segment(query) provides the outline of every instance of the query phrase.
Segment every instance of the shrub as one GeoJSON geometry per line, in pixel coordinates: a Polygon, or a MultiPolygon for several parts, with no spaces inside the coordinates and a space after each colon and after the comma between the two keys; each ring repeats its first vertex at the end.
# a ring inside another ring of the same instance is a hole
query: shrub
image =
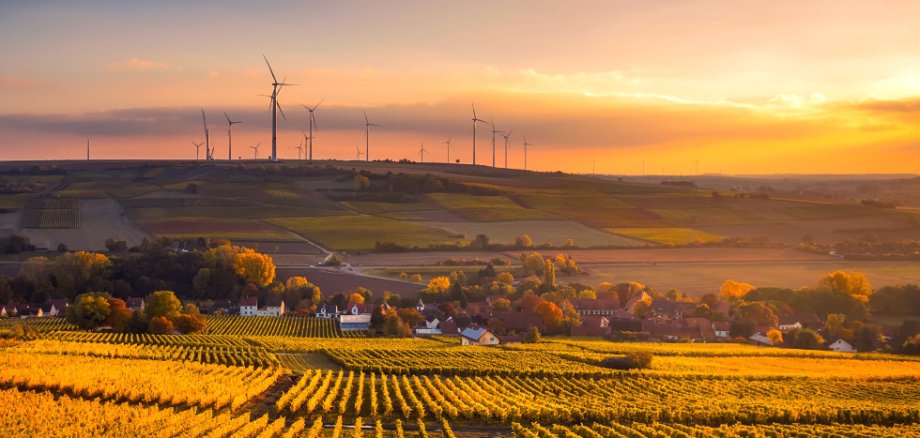
{"type": "Polygon", "coordinates": [[[600,361],[599,365],[606,368],[621,370],[640,369],[647,369],[651,367],[654,356],[650,352],[640,351],[635,351],[633,352],[629,352],[624,356],[612,356],[605,358],[600,361]]]}

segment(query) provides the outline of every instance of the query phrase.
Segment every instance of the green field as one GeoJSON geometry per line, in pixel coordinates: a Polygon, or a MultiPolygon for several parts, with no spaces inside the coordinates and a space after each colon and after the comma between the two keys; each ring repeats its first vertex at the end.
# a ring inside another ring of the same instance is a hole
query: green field
{"type": "Polygon", "coordinates": [[[662,228],[611,228],[606,231],[625,236],[645,240],[666,245],[681,245],[717,241],[722,238],[718,235],[688,228],[660,227],[662,228]]]}
{"type": "Polygon", "coordinates": [[[376,242],[392,242],[403,246],[424,248],[432,244],[449,244],[464,240],[453,236],[446,231],[440,229],[414,223],[374,216],[356,216],[340,216],[281,218],[268,219],[268,222],[290,230],[325,247],[337,250],[366,250],[373,249],[376,242]]]}
{"type": "Polygon", "coordinates": [[[196,239],[200,237],[217,239],[270,241],[297,241],[297,237],[277,228],[254,220],[199,217],[176,217],[178,218],[142,219],[136,221],[143,229],[152,234],[177,239],[196,239]]]}
{"type": "Polygon", "coordinates": [[[519,235],[526,234],[530,235],[535,245],[541,245],[547,243],[557,247],[562,247],[567,239],[572,239],[575,246],[584,247],[609,246],[642,246],[648,243],[610,233],[571,220],[529,220],[527,221],[506,221],[477,223],[473,222],[464,222],[430,221],[424,223],[456,233],[464,235],[466,239],[471,240],[479,234],[486,234],[492,243],[512,244],[519,235]]]}

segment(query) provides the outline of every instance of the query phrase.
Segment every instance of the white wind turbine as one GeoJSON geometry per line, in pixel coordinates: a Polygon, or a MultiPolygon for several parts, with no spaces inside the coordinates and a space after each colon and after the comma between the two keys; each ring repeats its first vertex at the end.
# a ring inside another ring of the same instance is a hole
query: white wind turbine
{"type": "Polygon", "coordinates": [[[206,160],[212,160],[212,151],[209,144],[209,130],[207,124],[206,117],[205,113],[203,109],[201,109],[205,137],[206,155],[206,160]]]}
{"type": "Polygon", "coordinates": [[[424,144],[422,141],[420,145],[420,151],[419,149],[420,155],[420,163],[424,163],[424,153],[428,151],[424,148],[424,144]]]}
{"type": "Polygon", "coordinates": [[[492,167],[495,168],[496,166],[496,133],[504,135],[504,131],[496,130],[494,120],[490,119],[490,124],[492,127],[491,131],[492,135],[492,167]]]}
{"type": "Polygon", "coordinates": [[[258,159],[258,154],[261,143],[258,143],[258,144],[254,146],[250,146],[251,150],[252,148],[254,152],[254,159],[258,159]]]}
{"type": "Polygon", "coordinates": [[[361,158],[365,153],[360,150],[359,146],[356,145],[356,154],[357,160],[360,160],[361,158]]]}
{"type": "Polygon", "coordinates": [[[297,84],[288,84],[285,82],[286,78],[279,82],[278,82],[271,66],[264,54],[263,57],[267,65],[273,80],[272,84],[273,88],[272,94],[269,96],[271,100],[272,122],[272,150],[271,161],[277,161],[277,111],[280,110],[283,118],[286,122],[286,118],[278,100],[278,96],[284,86],[293,85],[297,84]]]}
{"type": "Polygon", "coordinates": [[[365,158],[365,161],[369,161],[369,127],[373,126],[378,127],[381,125],[370,123],[367,116],[366,111],[364,111],[364,115],[366,123],[365,124],[366,149],[364,154],[365,158]]]}
{"type": "Polygon", "coordinates": [[[473,127],[472,132],[473,136],[472,147],[473,145],[472,154],[472,163],[475,167],[476,163],[476,126],[477,122],[486,124],[489,122],[482,120],[477,117],[474,104],[471,102],[472,109],[473,113],[472,122],[473,127]]]}
{"type": "Polygon", "coordinates": [[[204,143],[196,142],[192,141],[192,143],[196,148],[196,161],[199,160],[199,154],[200,148],[203,144],[204,143]]]}
{"type": "Polygon", "coordinates": [[[447,140],[443,142],[442,143],[442,144],[446,144],[447,158],[446,162],[450,164],[450,154],[451,146],[452,136],[449,136],[447,140]]]}
{"type": "Polygon", "coordinates": [[[317,108],[323,103],[324,99],[321,100],[321,101],[312,107],[301,104],[309,113],[308,117],[309,127],[309,135],[308,156],[309,160],[313,161],[313,140],[314,136],[313,133],[314,129],[318,130],[318,126],[316,124],[315,114],[314,113],[317,108]]]}
{"type": "Polygon", "coordinates": [[[524,146],[524,168],[525,172],[527,169],[528,147],[534,144],[528,142],[525,135],[523,144],[524,146]]]}
{"type": "Polygon", "coordinates": [[[513,133],[513,129],[505,133],[501,134],[504,139],[504,168],[508,169],[508,151],[509,139],[512,133],[513,133]]]}
{"type": "Polygon", "coordinates": [[[305,141],[301,141],[298,146],[292,148],[297,150],[298,152],[298,160],[302,160],[302,155],[304,148],[305,141]]]}
{"type": "Polygon", "coordinates": [[[228,137],[228,160],[232,160],[232,126],[235,124],[239,124],[243,121],[232,121],[228,114],[225,111],[224,114],[228,123],[228,129],[227,133],[228,137]]]}

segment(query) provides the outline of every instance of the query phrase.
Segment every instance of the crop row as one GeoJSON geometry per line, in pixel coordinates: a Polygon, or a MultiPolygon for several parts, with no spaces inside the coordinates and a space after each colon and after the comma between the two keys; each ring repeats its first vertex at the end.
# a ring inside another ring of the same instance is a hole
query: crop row
{"type": "Polygon", "coordinates": [[[886,426],[879,425],[830,424],[826,425],[802,424],[793,424],[745,425],[741,424],[721,425],[717,427],[654,423],[650,424],[637,423],[625,424],[615,423],[568,426],[555,424],[551,425],[542,425],[535,423],[526,426],[518,423],[512,423],[512,428],[515,438],[526,438],[584,437],[589,438],[668,438],[672,437],[681,438],[697,437],[701,438],[744,437],[855,437],[866,438],[881,437],[904,437],[920,435],[920,425],[914,424],[886,426]]]}
{"type": "Polygon", "coordinates": [[[920,421],[920,378],[875,380],[849,379],[752,379],[674,378],[623,375],[615,378],[518,377],[483,376],[469,377],[408,376],[346,371],[339,372],[314,370],[307,373],[277,401],[278,410],[296,416],[337,414],[411,420],[442,419],[484,422],[543,422],[565,424],[589,422],[632,422],[698,425],[794,423],[894,424],[920,421]]]}
{"type": "Polygon", "coordinates": [[[96,357],[185,361],[235,366],[271,367],[281,365],[275,355],[257,347],[216,347],[208,346],[194,347],[174,345],[170,346],[135,344],[117,344],[74,342],[51,340],[37,340],[18,345],[17,351],[33,353],[87,356],[96,357]]]}
{"type": "Polygon", "coordinates": [[[249,203],[231,199],[213,198],[203,198],[197,197],[195,198],[153,198],[123,199],[119,201],[123,209],[149,208],[208,208],[231,207],[242,207],[250,205],[249,203]]]}
{"type": "Polygon", "coordinates": [[[64,341],[94,343],[127,344],[162,346],[209,347],[228,347],[241,348],[253,346],[242,337],[234,336],[190,334],[186,335],[115,333],[98,333],[79,331],[54,331],[46,333],[45,338],[64,341]]]}
{"type": "Polygon", "coordinates": [[[15,325],[20,325],[34,330],[40,333],[53,331],[76,330],[76,326],[68,322],[65,318],[59,317],[44,317],[42,318],[28,318],[24,319],[18,318],[0,318],[0,329],[9,328],[15,325]]]}
{"type": "Polygon", "coordinates": [[[25,212],[22,221],[22,228],[48,229],[76,229],[80,228],[80,209],[30,209],[25,212]]]}
{"type": "Polygon", "coordinates": [[[140,403],[156,403],[166,406],[178,406],[182,405],[219,408],[228,407],[235,409],[270,387],[281,374],[281,368],[233,367],[201,363],[43,354],[25,353],[7,349],[0,351],[0,385],[32,390],[56,392],[89,398],[98,397],[111,400],[140,403]]]}
{"type": "Polygon", "coordinates": [[[300,316],[266,317],[228,316],[212,316],[207,318],[209,333],[219,335],[250,336],[271,336],[294,337],[325,338],[352,337],[363,337],[365,333],[353,331],[345,332],[340,331],[337,322],[331,319],[300,316]]]}
{"type": "Polygon", "coordinates": [[[45,209],[79,209],[79,200],[71,198],[32,198],[34,199],[29,199],[26,205],[28,209],[34,209],[38,210],[45,209]]]}

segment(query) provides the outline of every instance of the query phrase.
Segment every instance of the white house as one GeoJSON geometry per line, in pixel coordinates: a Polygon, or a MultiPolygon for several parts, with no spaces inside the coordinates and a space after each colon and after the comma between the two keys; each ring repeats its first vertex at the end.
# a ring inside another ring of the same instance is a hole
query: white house
{"type": "Polygon", "coordinates": [[[432,318],[434,319],[424,321],[424,327],[420,326],[416,326],[415,331],[416,335],[439,335],[443,334],[442,330],[439,327],[441,321],[437,318],[432,318]]]}
{"type": "Polygon", "coordinates": [[[749,337],[749,340],[755,343],[763,345],[772,346],[774,345],[774,342],[762,332],[759,332],[749,337]]]}
{"type": "Polygon", "coordinates": [[[719,339],[726,339],[730,338],[730,323],[722,321],[717,321],[712,323],[712,329],[713,327],[715,337],[719,339]]]}
{"type": "Polygon", "coordinates": [[[256,316],[258,311],[258,301],[257,297],[244,297],[240,299],[240,316],[256,316]]]}
{"type": "Polygon", "coordinates": [[[842,339],[838,339],[829,345],[828,349],[839,352],[856,353],[857,351],[853,345],[846,341],[842,339]]]}
{"type": "Polygon", "coordinates": [[[469,327],[460,332],[461,345],[496,345],[500,342],[499,338],[490,331],[482,327],[476,328],[469,327]]]}
{"type": "Polygon", "coordinates": [[[803,327],[800,321],[796,320],[780,320],[777,327],[781,332],[785,333],[795,329],[802,329],[803,327]]]}
{"type": "Polygon", "coordinates": [[[371,318],[371,314],[367,313],[363,314],[359,314],[355,315],[351,314],[344,314],[339,317],[339,323],[341,331],[365,331],[370,329],[371,318]]]}
{"type": "Polygon", "coordinates": [[[317,311],[315,316],[318,318],[335,318],[338,314],[337,305],[331,305],[325,304],[317,311]]]}

